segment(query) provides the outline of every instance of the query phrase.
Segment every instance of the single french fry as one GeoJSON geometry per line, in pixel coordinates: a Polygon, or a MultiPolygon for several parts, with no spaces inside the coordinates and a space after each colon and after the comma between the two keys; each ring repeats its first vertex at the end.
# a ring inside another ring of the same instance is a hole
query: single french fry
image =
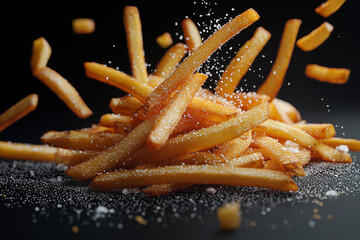
{"type": "Polygon", "coordinates": [[[276,107],[280,114],[282,119],[289,119],[285,121],[288,123],[296,123],[300,121],[301,121],[301,115],[299,111],[291,104],[283,100],[281,100],[277,98],[276,98],[272,100],[272,102],[276,107]]]}
{"type": "Polygon", "coordinates": [[[123,134],[131,130],[136,124],[132,119],[130,116],[124,116],[116,114],[104,114],[100,119],[99,124],[100,126],[111,127],[109,128],[114,128],[116,133],[121,133],[123,134]]]}
{"type": "Polygon", "coordinates": [[[72,20],[72,28],[74,33],[77,34],[90,34],[94,32],[95,30],[95,22],[93,19],[89,18],[77,18],[72,20]]]}
{"type": "Polygon", "coordinates": [[[18,143],[0,141],[0,157],[2,158],[20,160],[38,161],[45,162],[50,162],[61,163],[56,161],[55,160],[55,154],[57,151],[70,152],[71,150],[66,149],[62,149],[54,147],[51,147],[47,145],[38,145],[18,143]]]}
{"type": "Polygon", "coordinates": [[[213,154],[222,156],[230,158],[233,158],[238,157],[245,152],[248,147],[249,147],[252,140],[252,135],[251,131],[247,132],[241,136],[230,141],[224,143],[217,148],[213,153],[213,154]]]}
{"type": "Polygon", "coordinates": [[[101,125],[92,124],[94,125],[90,128],[86,130],[84,130],[84,132],[91,133],[91,134],[108,133],[114,133],[114,128],[105,126],[99,126],[101,125]]]}
{"type": "Polygon", "coordinates": [[[349,150],[354,151],[360,151],[360,141],[355,139],[349,139],[334,137],[326,139],[322,139],[322,142],[333,147],[338,147],[336,146],[344,145],[348,146],[349,150]]]}
{"type": "Polygon", "coordinates": [[[284,139],[292,141],[299,144],[303,147],[314,151],[319,154],[324,161],[333,162],[348,163],[352,162],[351,156],[347,153],[341,152],[325,144],[321,141],[311,136],[304,131],[293,126],[287,125],[287,124],[272,120],[268,120],[254,128],[254,131],[264,132],[268,135],[272,137],[284,139]]]}
{"type": "Polygon", "coordinates": [[[240,205],[237,201],[232,203],[227,203],[221,207],[217,208],[217,216],[221,230],[226,231],[232,231],[238,229],[241,225],[241,214],[240,205]]]}
{"type": "Polygon", "coordinates": [[[249,110],[265,102],[270,102],[270,98],[266,95],[259,94],[254,92],[236,92],[226,98],[237,107],[244,110],[249,110]]]}
{"type": "Polygon", "coordinates": [[[172,166],[141,170],[117,171],[96,176],[91,183],[90,187],[95,190],[100,191],[116,191],[128,187],[147,186],[156,184],[169,183],[207,184],[216,184],[238,186],[251,186],[275,189],[282,191],[297,191],[298,189],[292,178],[286,174],[279,172],[263,169],[241,168],[235,168],[227,166],[194,165],[192,166],[172,166]]]}
{"type": "Polygon", "coordinates": [[[146,98],[145,104],[145,112],[159,105],[170,97],[176,89],[178,89],[198,68],[209,56],[228,40],[259,19],[259,15],[253,9],[249,9],[236,17],[229,22],[211,36],[180,64],[172,74],[166,79],[146,98]]]}
{"type": "Polygon", "coordinates": [[[215,91],[218,94],[224,97],[231,95],[235,90],[241,79],[246,73],[251,66],[257,56],[261,51],[268,41],[272,35],[268,31],[261,27],[258,27],[255,32],[252,38],[245,43],[240,49],[225,70],[217,84],[215,91]]]}
{"type": "Polygon", "coordinates": [[[75,166],[82,163],[86,161],[90,158],[99,154],[101,152],[96,151],[86,150],[85,151],[81,150],[74,150],[64,151],[64,149],[61,149],[56,151],[55,156],[55,162],[60,163],[62,163],[67,166],[75,166]]]}
{"type": "Polygon", "coordinates": [[[151,132],[145,145],[150,148],[157,149],[163,146],[169,137],[180,120],[191,100],[208,77],[205,75],[197,72],[194,76],[189,79],[186,84],[183,85],[179,91],[162,110],[158,116],[151,132]]]}
{"type": "Polygon", "coordinates": [[[133,6],[125,6],[124,11],[123,18],[127,40],[128,50],[132,72],[134,78],[141,82],[146,83],[147,79],[147,73],[143,43],[143,39],[141,26],[141,22],[139,12],[137,7],[133,6]]]}
{"type": "Polygon", "coordinates": [[[144,102],[146,97],[153,91],[153,88],[146,84],[140,82],[128,75],[120,71],[118,71],[110,67],[104,66],[104,65],[92,62],[85,62],[84,65],[87,77],[103,82],[116,87],[130,94],[138,99],[139,101],[144,102]]]}
{"type": "Polygon", "coordinates": [[[142,192],[151,196],[158,196],[165,195],[176,192],[181,191],[193,185],[193,184],[172,183],[164,183],[162,184],[157,184],[149,186],[142,190],[142,192]]]}
{"type": "Polygon", "coordinates": [[[170,33],[166,32],[162,34],[156,38],[156,41],[161,48],[167,48],[173,44],[173,40],[170,33]]]}
{"type": "Polygon", "coordinates": [[[269,119],[275,120],[286,123],[287,124],[294,124],[294,122],[283,110],[283,109],[278,106],[274,101],[275,99],[270,103],[270,114],[269,119]]]}
{"type": "Polygon", "coordinates": [[[195,24],[190,18],[187,18],[182,21],[182,29],[184,36],[185,41],[187,46],[188,46],[188,50],[190,53],[195,51],[202,43],[202,40],[198,29],[195,24]]]}
{"type": "Polygon", "coordinates": [[[113,113],[128,116],[130,116],[136,112],[136,110],[142,106],[142,103],[136,98],[132,96],[123,96],[125,97],[117,98],[112,98],[110,102],[109,106],[113,112],[113,113]]]}
{"type": "Polygon", "coordinates": [[[49,88],[80,118],[86,118],[93,114],[93,113],[88,107],[83,100],[75,88],[64,78],[58,73],[52,69],[48,67],[44,67],[36,71],[35,76],[49,88]]]}
{"type": "Polygon", "coordinates": [[[24,117],[28,114],[36,109],[38,102],[38,95],[36,94],[31,94],[24,98],[0,115],[0,132],[2,131],[17,121],[24,117]]]}
{"type": "Polygon", "coordinates": [[[159,77],[165,78],[169,76],[174,70],[186,54],[186,46],[182,43],[178,43],[168,49],[159,62],[156,67],[156,70],[154,74],[155,75],[159,77]]]}
{"type": "Polygon", "coordinates": [[[349,69],[343,68],[331,68],[314,64],[308,64],[305,69],[305,75],[310,78],[323,82],[326,82],[334,84],[343,84],[347,82],[349,78],[349,76],[351,72],[349,69]]]}
{"type": "Polygon", "coordinates": [[[257,93],[261,94],[265,94],[269,96],[271,100],[275,98],[279,91],[281,87],[292,56],[293,51],[298,32],[302,21],[298,19],[291,19],[286,22],[285,26],[278,51],[275,61],[269,74],[264,83],[258,89],[257,93]]]}
{"type": "Polygon", "coordinates": [[[336,132],[334,126],[331,124],[326,123],[322,124],[298,124],[292,125],[295,127],[301,129],[309,134],[315,138],[320,139],[325,139],[334,137],[336,134],[336,132]]]}
{"type": "Polygon", "coordinates": [[[41,37],[33,41],[31,58],[30,63],[31,69],[33,74],[39,69],[46,67],[49,59],[51,55],[52,51],[51,47],[47,41],[44,37],[41,37]]]}
{"type": "Polygon", "coordinates": [[[227,162],[226,164],[233,167],[252,168],[261,168],[264,166],[263,163],[264,158],[261,152],[252,152],[254,153],[244,154],[242,156],[235,158],[230,158],[227,162]]]}
{"type": "Polygon", "coordinates": [[[127,162],[128,166],[136,166],[140,164],[146,164],[152,162],[157,162],[190,153],[210,148],[238,137],[264,121],[268,118],[268,104],[265,103],[248,111],[243,114],[213,126],[194,131],[169,139],[163,147],[158,150],[143,148],[131,156],[131,160],[127,162]]]}
{"type": "Polygon", "coordinates": [[[131,154],[143,146],[151,130],[155,120],[151,119],[140,124],[135,128],[121,141],[106,150],[95,156],[91,158],[87,161],[73,167],[66,171],[67,175],[79,181],[82,181],[90,179],[94,177],[98,174],[111,169],[117,166],[122,164],[131,154]]]}
{"type": "Polygon", "coordinates": [[[304,51],[311,51],[315,49],[328,39],[330,35],[334,28],[330,23],[326,22],[324,22],[324,23],[307,35],[298,40],[297,39],[296,45],[301,49],[304,51]]]}
{"type": "Polygon", "coordinates": [[[296,155],[294,154],[283,145],[276,140],[270,137],[266,136],[256,136],[255,139],[256,144],[259,148],[262,154],[268,157],[274,161],[280,167],[281,171],[292,174],[292,175],[305,176],[304,170],[302,166],[296,158],[296,155]]]}
{"type": "Polygon", "coordinates": [[[337,11],[345,2],[347,0],[327,0],[327,1],[323,3],[315,9],[315,12],[324,17],[325,18],[329,17],[331,15],[337,11]]]}
{"type": "Polygon", "coordinates": [[[86,150],[99,151],[104,150],[122,140],[125,136],[124,134],[106,133],[98,133],[96,134],[71,130],[71,131],[60,132],[52,131],[46,132],[41,138],[42,143],[57,147],[68,149],[81,150],[85,151],[86,150]]]}

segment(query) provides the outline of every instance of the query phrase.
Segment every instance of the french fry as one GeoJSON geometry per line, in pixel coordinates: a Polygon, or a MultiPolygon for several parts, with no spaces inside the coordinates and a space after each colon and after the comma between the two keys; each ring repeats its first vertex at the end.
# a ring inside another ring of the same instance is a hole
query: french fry
{"type": "Polygon", "coordinates": [[[233,167],[252,168],[261,168],[264,166],[263,163],[264,158],[262,154],[259,152],[252,152],[254,153],[244,154],[241,156],[236,158],[232,158],[228,160],[226,164],[233,167]]]}
{"type": "Polygon", "coordinates": [[[205,100],[207,100],[211,102],[219,104],[227,108],[228,108],[235,110],[239,110],[238,109],[233,103],[229,101],[225,98],[217,94],[215,94],[208,89],[206,89],[202,88],[198,91],[197,96],[205,100]]]}
{"type": "Polygon", "coordinates": [[[301,129],[309,134],[315,138],[320,139],[325,139],[334,137],[336,134],[336,132],[334,126],[331,124],[326,123],[322,124],[298,124],[292,125],[295,127],[301,129]]]}
{"type": "Polygon", "coordinates": [[[124,11],[123,18],[127,40],[128,50],[132,72],[134,78],[141,82],[146,83],[147,79],[147,71],[146,67],[145,56],[143,46],[143,39],[141,26],[141,22],[139,12],[137,7],[131,6],[125,6],[124,11]]]}
{"type": "Polygon", "coordinates": [[[184,36],[185,41],[188,48],[188,51],[191,53],[195,51],[202,43],[202,40],[199,32],[198,29],[195,24],[190,18],[187,18],[182,21],[182,29],[184,36]]]}
{"type": "Polygon", "coordinates": [[[170,33],[166,32],[162,34],[156,38],[156,41],[161,48],[167,48],[173,44],[173,40],[170,33]]]}
{"type": "Polygon", "coordinates": [[[88,107],[83,100],[75,88],[64,78],[58,73],[52,69],[48,67],[44,67],[36,71],[35,76],[49,88],[80,118],[86,118],[93,114],[93,113],[88,107]]]}
{"type": "Polygon", "coordinates": [[[68,149],[81,150],[85,151],[86,150],[99,151],[104,150],[122,140],[125,136],[124,134],[106,133],[96,133],[96,134],[71,130],[71,131],[60,132],[52,131],[46,132],[41,138],[42,143],[57,147],[68,149]]]}
{"type": "Polygon", "coordinates": [[[155,121],[154,119],[150,119],[140,124],[135,128],[121,141],[106,150],[95,156],[91,158],[87,161],[73,167],[66,171],[67,175],[79,181],[84,181],[90,179],[94,177],[98,174],[122,164],[131,154],[140,148],[144,145],[151,130],[155,121]]]}
{"type": "Polygon", "coordinates": [[[336,147],[341,145],[345,145],[349,147],[349,150],[356,151],[360,151],[360,141],[355,139],[347,139],[343,138],[333,137],[334,138],[322,139],[322,142],[333,147],[336,147]]]}
{"type": "Polygon", "coordinates": [[[293,124],[294,122],[284,111],[281,107],[274,102],[275,98],[270,104],[270,114],[269,119],[275,120],[286,123],[287,124],[293,124]]]}
{"type": "Polygon", "coordinates": [[[207,184],[216,184],[238,186],[251,186],[275,189],[282,191],[297,191],[298,189],[292,178],[286,174],[279,172],[263,169],[241,168],[236,168],[225,166],[217,166],[205,165],[199,166],[195,165],[193,166],[174,166],[164,167],[142,170],[117,171],[96,176],[91,183],[90,187],[95,190],[100,191],[116,191],[128,187],[147,186],[156,184],[169,183],[207,184]]]}
{"type": "Polygon", "coordinates": [[[118,71],[110,67],[104,66],[104,65],[92,62],[85,62],[84,65],[87,77],[103,82],[118,88],[130,94],[138,99],[139,101],[144,102],[146,98],[154,89],[146,84],[140,82],[128,75],[120,71],[118,71]]]}
{"type": "Polygon", "coordinates": [[[315,12],[324,17],[325,18],[329,17],[331,15],[337,11],[345,2],[347,0],[327,0],[327,1],[323,3],[315,9],[315,12]]]}
{"type": "Polygon", "coordinates": [[[311,51],[315,49],[328,39],[334,27],[330,23],[326,22],[324,22],[324,23],[307,35],[298,40],[297,39],[296,45],[301,49],[304,51],[311,51]]]}
{"type": "Polygon", "coordinates": [[[35,110],[37,106],[38,102],[38,95],[36,94],[31,94],[24,98],[0,115],[0,132],[2,131],[17,121],[21,119],[31,112],[35,110]]]}
{"type": "Polygon", "coordinates": [[[123,115],[130,116],[136,112],[136,110],[142,106],[142,103],[136,98],[132,96],[123,96],[125,97],[117,98],[112,98],[110,102],[109,106],[113,112],[113,113],[123,115]]]}
{"type": "Polygon", "coordinates": [[[237,107],[244,110],[249,110],[261,104],[266,102],[270,102],[270,97],[253,92],[236,92],[226,98],[237,107]]]}
{"type": "Polygon", "coordinates": [[[270,96],[271,100],[275,98],[279,91],[281,87],[292,56],[292,54],[299,29],[301,24],[301,20],[297,19],[291,19],[286,22],[285,26],[278,51],[275,61],[269,74],[265,81],[259,88],[257,92],[259,94],[264,94],[270,96]]]}
{"type": "Polygon", "coordinates": [[[290,123],[299,123],[297,122],[301,121],[301,115],[299,111],[291,104],[283,100],[276,98],[272,100],[272,102],[276,107],[280,114],[283,119],[288,119],[287,122],[290,123]]]}
{"type": "Polygon", "coordinates": [[[238,229],[241,225],[241,214],[240,205],[237,201],[232,203],[227,203],[223,206],[217,208],[217,216],[221,230],[226,231],[232,231],[238,229]]]}
{"type": "Polygon", "coordinates": [[[235,90],[241,79],[246,73],[251,66],[257,56],[261,51],[268,41],[272,35],[268,31],[261,27],[256,29],[256,30],[252,38],[245,43],[240,49],[225,70],[217,84],[215,91],[218,94],[224,97],[231,95],[235,90]]]}
{"type": "Polygon", "coordinates": [[[168,49],[159,62],[156,67],[156,70],[154,74],[155,75],[159,77],[165,78],[169,76],[174,70],[181,61],[185,55],[186,53],[186,46],[182,43],[178,43],[168,49]]]}
{"type": "Polygon", "coordinates": [[[49,145],[38,145],[18,143],[0,141],[0,157],[3,158],[19,160],[39,161],[44,162],[50,162],[61,163],[56,161],[55,160],[55,153],[58,151],[66,152],[70,152],[72,151],[67,149],[63,149],[47,146],[49,145]]]}
{"type": "Polygon", "coordinates": [[[95,22],[93,19],[89,18],[77,18],[73,20],[72,21],[72,28],[74,33],[77,34],[90,34],[94,32],[95,30],[95,22]]]}
{"type": "Polygon", "coordinates": [[[283,145],[276,140],[270,137],[266,136],[256,136],[255,139],[256,144],[259,148],[262,154],[268,157],[272,160],[276,162],[276,164],[280,167],[281,171],[288,173],[292,175],[305,176],[305,173],[301,163],[296,159],[296,155],[294,154],[283,145]]]}
{"type": "Polygon", "coordinates": [[[334,84],[343,84],[347,82],[351,71],[349,69],[343,68],[331,68],[314,64],[308,64],[305,69],[305,75],[310,78],[323,82],[326,82],[334,84]]]}
{"type": "Polygon", "coordinates": [[[163,146],[169,137],[180,120],[191,100],[207,78],[207,76],[201,73],[197,73],[189,79],[187,83],[183,85],[179,91],[162,110],[160,114],[158,115],[155,123],[146,143],[146,146],[150,148],[157,149],[163,146]]]}
{"type": "Polygon", "coordinates": [[[233,158],[238,157],[245,152],[250,145],[252,140],[252,135],[251,131],[247,132],[241,136],[230,141],[224,143],[217,148],[213,153],[213,154],[222,156],[230,158],[233,158]]]}
{"type": "Polygon", "coordinates": [[[99,124],[100,126],[104,126],[114,128],[116,123],[118,122],[122,123],[130,128],[132,128],[133,125],[134,127],[134,122],[133,122],[131,117],[130,116],[126,116],[115,114],[104,114],[100,119],[99,124]]]}
{"type": "Polygon", "coordinates": [[[156,88],[146,99],[144,104],[146,112],[159,105],[170,97],[176,89],[178,89],[198,68],[209,56],[228,40],[259,19],[259,15],[253,9],[249,9],[236,17],[229,22],[211,36],[178,66],[175,71],[156,88]]]}
{"type": "Polygon", "coordinates": [[[158,150],[143,148],[131,156],[131,162],[130,159],[127,163],[129,167],[141,164],[146,164],[150,162],[157,162],[190,153],[210,148],[238,137],[264,121],[268,118],[268,104],[265,103],[248,111],[243,114],[216,125],[187,133],[168,140],[162,148],[158,150]]]}
{"type": "Polygon", "coordinates": [[[149,186],[142,190],[142,192],[151,196],[158,196],[165,195],[176,192],[181,191],[193,185],[193,184],[172,183],[164,183],[162,184],[157,184],[149,186]]]}
{"type": "Polygon", "coordinates": [[[153,88],[155,88],[161,84],[161,83],[164,79],[161,77],[155,75],[155,73],[150,75],[149,74],[148,80],[148,84],[153,88]]]}
{"type": "Polygon", "coordinates": [[[352,160],[349,154],[341,152],[325,144],[320,140],[316,139],[308,134],[304,131],[293,126],[287,125],[287,124],[272,120],[268,120],[254,128],[254,131],[264,132],[268,135],[272,137],[284,139],[292,141],[300,145],[305,148],[309,149],[318,153],[323,160],[328,162],[351,163],[352,160]]]}
{"type": "Polygon", "coordinates": [[[51,47],[47,41],[44,37],[41,37],[33,41],[31,58],[30,62],[31,70],[33,74],[39,69],[46,67],[52,52],[52,51],[51,47]]]}

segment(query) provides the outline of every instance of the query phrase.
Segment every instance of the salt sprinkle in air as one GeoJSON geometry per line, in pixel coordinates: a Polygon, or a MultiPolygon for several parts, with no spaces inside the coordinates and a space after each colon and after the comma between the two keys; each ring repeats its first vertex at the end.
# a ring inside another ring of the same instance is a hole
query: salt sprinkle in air
{"type": "Polygon", "coordinates": [[[330,190],[326,192],[325,195],[331,197],[335,197],[339,196],[339,193],[338,192],[333,190],[330,190]]]}

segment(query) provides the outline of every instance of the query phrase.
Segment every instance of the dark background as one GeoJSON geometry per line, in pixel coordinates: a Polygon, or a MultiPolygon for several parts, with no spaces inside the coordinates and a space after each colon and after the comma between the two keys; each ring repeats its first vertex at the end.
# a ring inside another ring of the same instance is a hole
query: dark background
{"type": "MultiPolygon", "coordinates": [[[[84,76],[83,62],[92,61],[107,64],[130,74],[130,69],[126,45],[126,41],[122,19],[123,6],[128,5],[137,5],[141,15],[146,62],[150,64],[149,73],[153,70],[165,51],[159,47],[155,41],[156,37],[166,31],[171,33],[175,42],[180,41],[175,32],[181,33],[180,23],[185,16],[189,16],[194,22],[208,21],[217,18],[223,18],[227,12],[231,18],[251,7],[261,15],[260,20],[234,38],[215,54],[217,60],[207,64],[227,64],[234,55],[237,48],[251,37],[256,27],[262,26],[272,33],[272,37],[253,65],[254,72],[250,72],[244,77],[248,80],[240,84],[247,90],[254,90],[253,85],[259,86],[264,79],[258,75],[266,76],[272,65],[270,61],[275,59],[284,24],[289,18],[299,18],[303,20],[298,37],[304,36],[324,22],[324,18],[316,14],[313,10],[323,1],[264,1],[220,1],[206,5],[199,0],[189,1],[99,1],[95,2],[85,1],[28,1],[24,2],[12,1],[1,13],[2,49],[1,54],[2,60],[0,86],[0,113],[24,97],[32,93],[39,93],[39,104],[37,110],[4,131],[0,133],[0,139],[19,142],[40,143],[39,138],[45,131],[75,129],[89,126],[98,121],[101,115],[110,111],[108,104],[111,98],[124,95],[121,91],[84,76]],[[41,36],[46,37],[53,50],[48,66],[57,71],[74,85],[88,106],[94,111],[94,115],[84,120],[78,118],[43,84],[31,75],[29,63],[31,53],[32,41],[41,36]],[[96,21],[96,31],[89,35],[76,35],[72,33],[71,20],[80,17],[90,17],[96,21]],[[209,17],[199,17],[198,13],[206,14],[210,9],[214,13],[209,17]],[[233,47],[233,51],[228,51],[229,47],[233,47]]],[[[317,49],[311,52],[304,52],[295,47],[292,60],[279,97],[292,103],[301,111],[303,118],[311,122],[331,122],[345,128],[337,129],[340,133],[346,133],[346,137],[360,138],[360,131],[357,124],[360,120],[359,103],[360,74],[359,45],[359,26],[357,1],[347,1],[341,9],[325,20],[334,25],[334,30],[328,40],[317,49]],[[324,66],[350,68],[352,72],[348,83],[344,85],[332,85],[307,78],[304,74],[305,65],[313,62],[324,66]]],[[[64,230],[66,238],[72,236],[67,227],[60,225],[56,227],[57,222],[31,225],[27,219],[30,213],[24,213],[24,218],[19,222],[13,217],[13,221],[4,221],[5,227],[0,226],[2,230],[13,229],[16,223],[27,232],[26,237],[36,236],[36,239],[49,238],[46,233],[39,234],[43,226],[57,233],[64,230]]],[[[2,216],[19,216],[23,211],[5,209],[1,206],[2,216]]],[[[171,232],[183,232],[174,226],[156,237],[170,237],[171,232]]],[[[131,228],[126,232],[122,232],[122,236],[141,235],[145,233],[131,228]]],[[[359,202],[359,197],[342,200],[342,204],[352,206],[359,202]]],[[[215,70],[206,85],[213,86],[218,77],[215,70]]],[[[326,225],[316,230],[323,233],[336,226],[326,225]]],[[[93,236],[97,231],[89,229],[88,233],[76,237],[93,236]]],[[[200,235],[201,228],[188,227],[196,235],[200,235]]],[[[209,237],[235,237],[235,235],[223,235],[216,233],[209,237]]],[[[248,230],[246,234],[256,237],[256,231],[248,230]]],[[[348,208],[343,220],[347,214],[355,214],[348,208]]],[[[219,23],[224,24],[229,19],[222,19],[219,23]]],[[[202,35],[206,39],[210,33],[202,35]]],[[[147,229],[146,234],[151,233],[151,229],[147,229]]],[[[330,230],[329,237],[334,236],[330,230]]],[[[114,232],[108,232],[110,237],[114,232]]]]}

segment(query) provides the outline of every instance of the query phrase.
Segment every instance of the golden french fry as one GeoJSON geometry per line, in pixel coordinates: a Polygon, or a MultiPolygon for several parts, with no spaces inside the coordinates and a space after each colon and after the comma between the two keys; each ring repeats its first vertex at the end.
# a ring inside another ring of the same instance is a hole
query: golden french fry
{"type": "Polygon", "coordinates": [[[320,139],[325,139],[334,137],[336,134],[336,132],[334,126],[331,124],[326,123],[322,124],[298,124],[292,125],[295,127],[301,129],[309,134],[315,138],[320,139]]]}
{"type": "Polygon", "coordinates": [[[296,155],[294,154],[288,149],[283,145],[276,140],[270,137],[266,136],[258,136],[254,138],[256,143],[260,150],[263,155],[268,157],[272,160],[276,162],[276,164],[280,167],[281,171],[292,174],[292,175],[305,176],[305,173],[301,163],[296,159],[296,155]]]}
{"type": "Polygon", "coordinates": [[[58,73],[52,69],[47,67],[45,67],[36,71],[35,76],[49,88],[80,118],[86,118],[93,114],[93,113],[88,107],[83,100],[75,88],[64,78],[58,73]]]}
{"type": "Polygon", "coordinates": [[[136,98],[132,96],[123,96],[125,97],[117,98],[112,98],[110,102],[109,106],[113,112],[113,113],[118,114],[129,116],[130,116],[136,112],[136,110],[142,106],[142,103],[136,98]]]}
{"type": "Polygon", "coordinates": [[[100,126],[104,126],[114,128],[116,123],[118,122],[122,123],[127,126],[131,129],[134,124],[134,123],[131,117],[129,116],[124,116],[116,114],[104,114],[100,119],[99,124],[100,126]]]}
{"type": "Polygon", "coordinates": [[[143,148],[131,156],[131,160],[127,161],[127,166],[136,166],[140,164],[146,164],[152,162],[157,162],[190,153],[210,148],[238,137],[264,121],[268,118],[268,104],[265,103],[246,112],[239,116],[230,119],[226,121],[210,127],[194,131],[169,139],[161,149],[157,150],[143,148]]]}
{"type": "Polygon", "coordinates": [[[298,189],[292,178],[285,173],[262,169],[242,168],[235,168],[227,166],[194,165],[192,166],[172,166],[141,170],[138,169],[125,171],[117,171],[96,176],[91,183],[90,187],[95,190],[100,191],[114,191],[128,187],[147,186],[156,184],[169,183],[207,184],[216,184],[238,186],[251,186],[275,189],[282,191],[297,191],[298,189]]]}
{"type": "Polygon", "coordinates": [[[207,76],[201,73],[197,73],[186,82],[179,91],[162,110],[159,115],[158,115],[152,130],[148,137],[146,144],[147,147],[155,149],[158,149],[164,145],[180,120],[191,100],[207,78],[207,76]]]}
{"type": "Polygon", "coordinates": [[[349,69],[343,68],[331,68],[314,64],[308,64],[305,69],[305,75],[310,78],[323,82],[326,82],[334,84],[343,84],[347,82],[349,78],[349,76],[351,72],[349,69]]]}
{"type": "Polygon", "coordinates": [[[123,134],[108,133],[104,132],[95,134],[86,132],[81,132],[72,130],[70,131],[60,132],[52,131],[46,132],[41,138],[42,143],[50,145],[67,149],[81,150],[85,151],[86,150],[99,151],[104,150],[118,142],[122,140],[126,136],[123,134]]]}
{"type": "Polygon", "coordinates": [[[244,110],[249,110],[265,102],[270,102],[270,97],[253,92],[236,92],[226,98],[237,107],[244,110]]]}
{"type": "Polygon", "coordinates": [[[170,33],[166,32],[162,34],[156,38],[156,41],[161,48],[167,48],[173,44],[173,40],[170,33]]]}
{"type": "Polygon", "coordinates": [[[194,23],[190,18],[187,18],[182,21],[182,29],[184,36],[185,41],[187,46],[188,46],[188,50],[190,53],[197,49],[202,43],[202,40],[199,32],[198,29],[194,23]]]}
{"type": "Polygon", "coordinates": [[[146,84],[140,82],[128,75],[122,72],[116,70],[110,67],[104,66],[104,65],[92,62],[85,62],[84,65],[87,77],[103,82],[116,87],[130,94],[138,99],[139,101],[144,102],[146,98],[154,89],[146,84]]]}
{"type": "Polygon", "coordinates": [[[169,76],[174,70],[186,54],[186,46],[182,43],[178,43],[173,46],[167,50],[167,51],[156,66],[156,70],[154,74],[155,75],[159,77],[165,78],[169,76]]]}
{"type": "Polygon", "coordinates": [[[253,9],[249,9],[236,17],[229,22],[211,36],[180,64],[177,69],[154,90],[147,98],[145,102],[145,111],[148,111],[159,105],[170,97],[176,89],[178,89],[198,68],[209,56],[228,40],[253,23],[259,19],[259,15],[253,9]]]}
{"type": "Polygon", "coordinates": [[[230,231],[238,229],[241,225],[241,215],[240,204],[236,202],[232,202],[234,203],[227,203],[223,206],[217,208],[217,215],[220,227],[221,230],[226,231],[230,231]]]}
{"type": "Polygon", "coordinates": [[[254,153],[244,154],[242,156],[235,158],[229,159],[226,164],[233,167],[252,168],[261,168],[264,166],[263,163],[264,158],[261,152],[252,152],[254,153]]]}
{"type": "Polygon", "coordinates": [[[146,83],[147,79],[147,70],[146,66],[144,50],[143,45],[143,39],[141,26],[141,22],[139,12],[137,7],[133,6],[125,6],[124,11],[123,18],[128,46],[128,50],[132,72],[134,78],[141,82],[146,83]]]}
{"type": "Polygon", "coordinates": [[[30,63],[31,69],[33,74],[39,69],[46,67],[49,59],[51,55],[52,51],[51,47],[44,37],[41,37],[33,41],[31,58],[30,63]]]}
{"type": "Polygon", "coordinates": [[[291,104],[283,100],[277,99],[279,98],[274,98],[271,103],[273,103],[276,107],[276,108],[279,112],[280,115],[283,120],[286,119],[285,122],[290,123],[296,123],[300,121],[301,121],[301,115],[299,111],[291,104]]]}
{"type": "Polygon", "coordinates": [[[56,151],[68,152],[72,151],[67,149],[62,149],[54,147],[51,147],[47,145],[38,145],[18,143],[0,141],[0,157],[3,158],[19,160],[26,160],[35,161],[50,162],[61,163],[56,161],[55,156],[56,151]]]}
{"type": "Polygon", "coordinates": [[[225,70],[217,84],[215,91],[218,94],[224,97],[231,95],[235,90],[241,79],[246,73],[251,66],[257,56],[261,51],[268,41],[272,35],[268,31],[261,27],[256,29],[256,30],[252,38],[245,43],[240,49],[225,70]]]}
{"type": "Polygon", "coordinates": [[[269,119],[275,120],[286,123],[287,124],[293,124],[294,122],[285,112],[281,107],[274,102],[275,98],[270,104],[270,114],[269,119]]]}
{"type": "Polygon", "coordinates": [[[104,151],[85,162],[75,166],[66,171],[67,175],[79,181],[82,181],[90,179],[94,177],[98,174],[111,169],[122,163],[126,159],[134,152],[138,149],[144,145],[151,130],[155,120],[151,119],[140,124],[135,128],[121,141],[104,151]]]}
{"type": "Polygon", "coordinates": [[[165,183],[161,184],[157,184],[150,186],[149,186],[142,190],[142,192],[151,196],[159,196],[168,194],[183,190],[193,185],[194,184],[190,184],[172,183],[165,183]]]}
{"type": "Polygon", "coordinates": [[[265,94],[269,96],[271,100],[275,98],[279,91],[281,87],[292,56],[292,54],[299,29],[302,21],[298,19],[291,19],[286,22],[285,26],[278,51],[275,61],[269,74],[267,78],[263,84],[259,88],[257,93],[261,94],[265,94]]]}
{"type": "Polygon", "coordinates": [[[74,33],[77,34],[90,34],[94,32],[95,30],[95,22],[93,19],[89,18],[77,18],[73,20],[72,21],[72,28],[74,33]]]}
{"type": "Polygon", "coordinates": [[[254,131],[264,132],[268,135],[273,137],[278,138],[289,140],[299,144],[303,147],[314,151],[319,154],[324,161],[332,162],[351,163],[352,161],[351,157],[348,153],[341,152],[323,143],[319,140],[311,136],[304,131],[293,126],[287,125],[287,124],[272,120],[268,120],[254,128],[254,131]]]}
{"type": "Polygon", "coordinates": [[[355,139],[347,139],[343,138],[333,137],[334,138],[322,139],[322,142],[333,147],[338,147],[336,146],[344,145],[348,146],[349,150],[356,151],[360,151],[360,141],[355,139]]]}
{"type": "Polygon", "coordinates": [[[250,130],[241,136],[230,141],[224,143],[217,148],[213,153],[213,154],[222,156],[230,158],[233,158],[238,157],[246,151],[250,145],[252,140],[252,133],[250,130]]]}
{"type": "Polygon", "coordinates": [[[333,30],[334,26],[327,22],[324,22],[324,23],[307,35],[298,40],[297,39],[296,45],[301,49],[304,51],[311,51],[315,49],[321,45],[330,35],[333,30]]]}
{"type": "Polygon", "coordinates": [[[36,109],[38,102],[38,95],[36,94],[32,94],[24,98],[0,115],[0,132],[7,128],[8,127],[28,114],[36,109]]]}
{"type": "Polygon", "coordinates": [[[345,2],[347,0],[327,0],[327,1],[323,3],[315,9],[315,12],[324,17],[325,18],[329,17],[331,15],[337,11],[345,2]]]}

